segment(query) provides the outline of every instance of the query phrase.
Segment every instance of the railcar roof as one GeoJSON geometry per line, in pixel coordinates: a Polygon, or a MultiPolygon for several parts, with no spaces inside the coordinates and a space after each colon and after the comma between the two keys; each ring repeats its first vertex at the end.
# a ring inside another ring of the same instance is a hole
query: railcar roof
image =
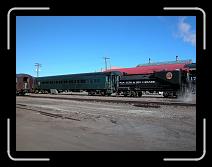
{"type": "Polygon", "coordinates": [[[190,63],[192,64],[187,64],[186,67],[191,68],[196,68],[196,63],[190,63]]]}
{"type": "Polygon", "coordinates": [[[16,74],[16,77],[27,77],[25,76],[29,77],[33,77],[31,75],[22,73],[20,74],[16,74]]]}
{"type": "MultiPolygon", "coordinates": [[[[127,75],[134,74],[148,74],[157,72],[165,70],[166,71],[181,70],[179,69],[183,70],[187,70],[189,68],[185,66],[187,65],[185,64],[181,64],[181,63],[179,64],[166,64],[146,66],[141,66],[129,68],[125,68],[115,69],[117,71],[123,72],[129,74],[127,75]]],[[[108,71],[110,71],[109,69],[108,71]]]]}
{"type": "Polygon", "coordinates": [[[110,73],[118,75],[121,75],[122,73],[118,71],[111,71],[107,72],[100,72],[86,73],[73,74],[69,74],[61,75],[50,76],[36,77],[37,78],[51,78],[66,77],[75,77],[86,76],[101,75],[105,75],[110,73]]]}

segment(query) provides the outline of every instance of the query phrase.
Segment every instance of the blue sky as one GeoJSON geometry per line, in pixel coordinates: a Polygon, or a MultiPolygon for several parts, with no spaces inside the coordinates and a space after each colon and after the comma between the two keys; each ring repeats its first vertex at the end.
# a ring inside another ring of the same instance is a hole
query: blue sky
{"type": "Polygon", "coordinates": [[[148,59],[151,58],[151,62],[174,61],[177,54],[180,60],[189,59],[196,63],[196,16],[106,16],[16,16],[16,73],[25,73],[36,76],[35,63],[43,64],[38,76],[57,75],[101,71],[105,66],[103,57],[109,57],[108,66],[123,67],[134,67],[139,64],[148,63],[148,59]]]}

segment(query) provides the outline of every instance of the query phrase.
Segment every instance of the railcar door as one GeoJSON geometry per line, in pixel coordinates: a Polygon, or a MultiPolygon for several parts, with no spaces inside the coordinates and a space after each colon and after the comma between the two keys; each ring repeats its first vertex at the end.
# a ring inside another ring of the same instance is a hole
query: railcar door
{"type": "Polygon", "coordinates": [[[23,83],[24,83],[23,87],[24,85],[23,89],[25,89],[25,90],[29,88],[29,78],[27,77],[23,77],[23,83]]]}
{"type": "Polygon", "coordinates": [[[112,88],[113,90],[117,90],[118,88],[119,80],[119,76],[117,75],[112,75],[112,88]]]}
{"type": "Polygon", "coordinates": [[[118,90],[119,78],[121,76],[117,75],[110,73],[110,74],[106,76],[107,90],[108,93],[109,91],[112,95],[113,92],[118,90]]]}
{"type": "Polygon", "coordinates": [[[112,77],[111,73],[107,75],[106,76],[106,90],[107,88],[106,92],[108,95],[112,94],[112,77]]]}

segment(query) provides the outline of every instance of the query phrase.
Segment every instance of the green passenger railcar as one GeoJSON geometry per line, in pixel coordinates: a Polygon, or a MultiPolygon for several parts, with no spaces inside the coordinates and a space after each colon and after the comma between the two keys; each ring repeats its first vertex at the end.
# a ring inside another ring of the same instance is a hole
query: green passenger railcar
{"type": "Polygon", "coordinates": [[[100,93],[103,95],[109,95],[117,91],[119,80],[121,73],[117,71],[113,71],[111,72],[106,72],[86,73],[79,74],[61,75],[55,76],[37,77],[36,80],[36,89],[39,91],[43,91],[50,92],[51,89],[55,89],[59,91],[66,91],[64,90],[73,91],[86,91],[90,94],[100,93]]]}

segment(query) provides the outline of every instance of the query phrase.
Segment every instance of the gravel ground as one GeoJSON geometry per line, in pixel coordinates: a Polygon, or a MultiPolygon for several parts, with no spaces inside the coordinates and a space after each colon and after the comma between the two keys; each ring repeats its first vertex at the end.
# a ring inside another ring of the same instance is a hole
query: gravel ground
{"type": "MultiPolygon", "coordinates": [[[[16,97],[17,108],[16,109],[16,150],[19,151],[27,150],[32,151],[45,151],[98,150],[129,150],[152,151],[196,151],[196,107],[170,106],[162,106],[159,108],[146,108],[138,107],[128,104],[121,104],[98,102],[88,102],[68,100],[63,100],[42,98],[16,97]],[[47,116],[32,110],[36,110],[49,113],[61,115],[64,118],[56,118],[47,116]],[[66,119],[66,117],[75,119],[77,120],[66,119]],[[18,107],[26,108],[28,109],[21,109],[18,107]]],[[[146,98],[146,100],[152,100],[152,98],[146,98]]],[[[85,96],[86,98],[90,98],[90,96],[85,96]]],[[[111,99],[115,97],[107,97],[111,99]]]]}

